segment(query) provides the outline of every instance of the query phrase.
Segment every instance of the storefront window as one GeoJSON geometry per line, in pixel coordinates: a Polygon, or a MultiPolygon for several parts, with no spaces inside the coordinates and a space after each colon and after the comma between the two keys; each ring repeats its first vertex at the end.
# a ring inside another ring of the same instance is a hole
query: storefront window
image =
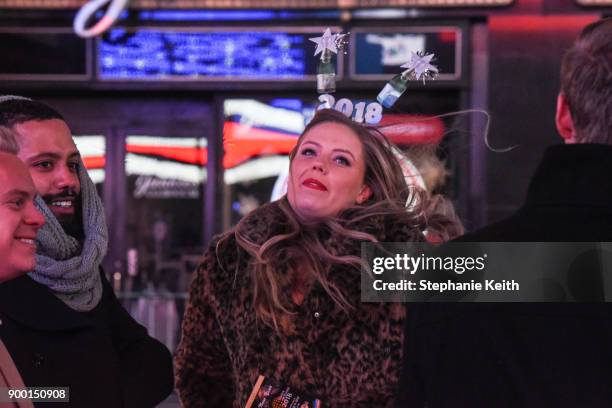
{"type": "Polygon", "coordinates": [[[252,99],[227,99],[224,104],[225,119],[223,136],[224,156],[224,175],[225,189],[224,230],[236,224],[244,215],[263,204],[279,198],[284,194],[284,188],[289,166],[289,154],[308,121],[314,115],[315,106],[312,102],[306,103],[299,99],[282,98],[264,102],[252,99]]]}
{"type": "Polygon", "coordinates": [[[207,138],[192,138],[133,135],[126,138],[127,218],[127,273],[122,284],[124,304],[135,318],[147,327],[150,334],[161,340],[172,350],[176,347],[186,295],[191,275],[203,252],[204,191],[206,182],[207,138]]]}
{"type": "Polygon", "coordinates": [[[87,169],[88,173],[93,181],[100,196],[103,198],[103,189],[105,178],[106,148],[106,141],[105,136],[99,135],[74,135],[73,139],[81,155],[84,164],[87,169]]]}

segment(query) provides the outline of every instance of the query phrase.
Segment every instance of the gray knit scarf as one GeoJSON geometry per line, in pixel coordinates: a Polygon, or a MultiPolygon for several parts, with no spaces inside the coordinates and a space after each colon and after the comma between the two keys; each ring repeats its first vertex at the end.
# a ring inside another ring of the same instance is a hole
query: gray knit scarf
{"type": "Polygon", "coordinates": [[[44,215],[46,223],[37,233],[37,243],[36,266],[34,271],[28,274],[33,280],[46,286],[61,300],[68,306],[77,311],[89,311],[96,307],[102,297],[102,283],[99,270],[99,266],[107,251],[108,236],[103,206],[94,185],[81,161],[79,165],[79,177],[81,186],[82,218],[85,238],[82,245],[78,240],[66,234],[56,218],[43,200],[38,195],[35,201],[36,206],[44,215]]]}

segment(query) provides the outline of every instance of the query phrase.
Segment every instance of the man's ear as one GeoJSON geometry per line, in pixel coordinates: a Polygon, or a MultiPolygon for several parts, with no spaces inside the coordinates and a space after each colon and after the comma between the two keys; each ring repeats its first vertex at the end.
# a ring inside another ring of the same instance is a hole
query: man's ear
{"type": "Polygon", "coordinates": [[[369,186],[365,185],[363,185],[360,192],[356,198],[356,202],[357,204],[361,204],[369,199],[372,194],[372,192],[369,186]]]}
{"type": "Polygon", "coordinates": [[[564,140],[566,144],[576,143],[576,134],[569,106],[565,97],[563,93],[559,93],[557,100],[556,112],[555,121],[557,129],[560,135],[564,140]]]}

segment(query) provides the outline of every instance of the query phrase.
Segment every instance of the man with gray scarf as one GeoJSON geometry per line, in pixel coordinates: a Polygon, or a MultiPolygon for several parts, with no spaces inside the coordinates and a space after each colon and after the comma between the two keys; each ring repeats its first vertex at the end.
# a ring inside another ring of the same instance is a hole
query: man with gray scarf
{"type": "Polygon", "coordinates": [[[173,379],[170,353],[163,345],[149,336],[144,328],[136,323],[118,302],[101,269],[101,262],[107,251],[108,237],[103,207],[94,185],[84,167],[68,126],[60,114],[46,105],[23,97],[0,96],[0,125],[14,130],[20,148],[19,157],[26,163],[39,195],[35,203],[45,218],[45,225],[37,234],[36,268],[25,276],[0,285],[0,337],[6,345],[27,386],[38,387],[70,387],[70,402],[63,407],[152,407],[162,401],[172,390],[173,379]]]}

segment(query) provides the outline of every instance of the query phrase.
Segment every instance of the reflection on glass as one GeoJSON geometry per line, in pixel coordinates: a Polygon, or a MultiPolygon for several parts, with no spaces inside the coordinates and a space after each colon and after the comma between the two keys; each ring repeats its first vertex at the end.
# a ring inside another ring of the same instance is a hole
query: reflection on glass
{"type": "Polygon", "coordinates": [[[280,197],[284,180],[288,171],[289,163],[288,155],[295,145],[297,138],[304,128],[305,124],[314,115],[315,103],[306,103],[299,99],[283,98],[264,102],[252,99],[229,99],[224,102],[224,114],[225,118],[223,138],[224,156],[225,207],[223,217],[224,230],[237,223],[239,219],[260,205],[280,197]]]}
{"type": "Polygon", "coordinates": [[[106,145],[106,141],[105,136],[99,135],[78,135],[72,137],[81,155],[84,164],[92,180],[95,184],[100,197],[103,197],[103,186],[105,179],[106,145]]]}
{"type": "Polygon", "coordinates": [[[123,298],[134,299],[124,304],[133,316],[148,328],[150,334],[164,342],[171,350],[175,348],[184,307],[184,301],[191,275],[203,251],[203,229],[204,191],[206,182],[207,142],[206,138],[189,138],[144,136],[134,135],[126,138],[127,216],[127,276],[123,277],[123,298]]]}

